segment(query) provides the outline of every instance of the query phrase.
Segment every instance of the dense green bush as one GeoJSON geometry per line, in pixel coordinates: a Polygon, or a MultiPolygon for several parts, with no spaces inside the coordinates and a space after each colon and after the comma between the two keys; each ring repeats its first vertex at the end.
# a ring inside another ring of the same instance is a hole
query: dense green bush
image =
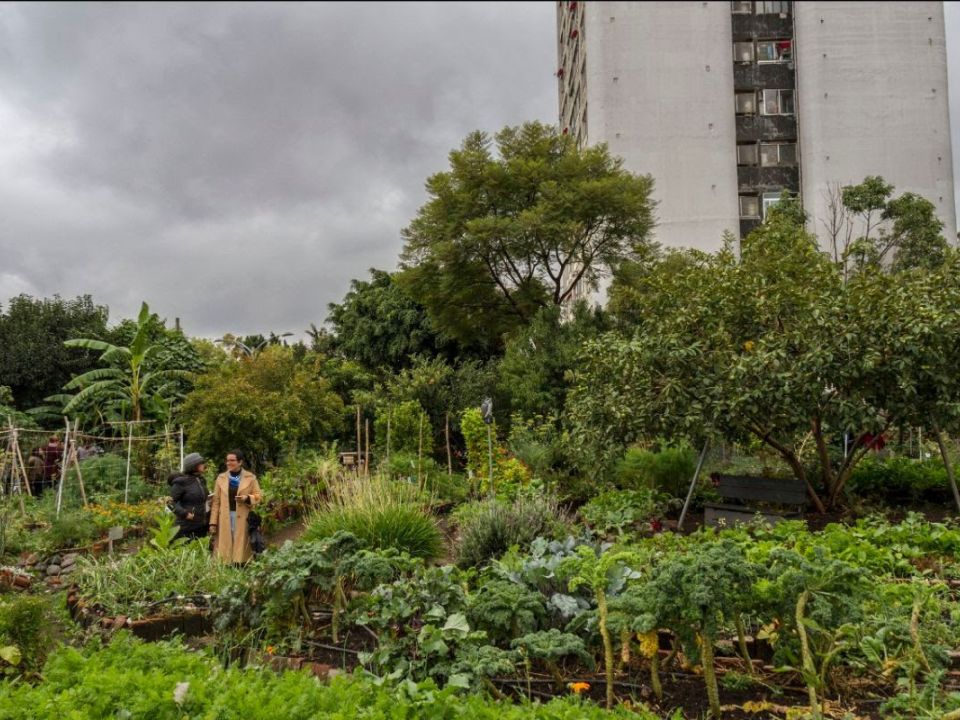
{"type": "Polygon", "coordinates": [[[52,627],[47,604],[41,597],[15,596],[5,601],[0,598],[0,647],[14,645],[20,653],[20,659],[16,669],[28,672],[36,672],[41,669],[53,642],[52,627]]]}
{"type": "Polygon", "coordinates": [[[511,502],[495,499],[489,499],[462,506],[456,511],[456,519],[459,530],[459,541],[456,548],[457,564],[461,567],[479,566],[499,557],[513,545],[525,548],[538,536],[551,537],[558,534],[567,522],[555,498],[544,493],[521,495],[511,502]]]}
{"type": "Polygon", "coordinates": [[[89,516],[81,510],[64,510],[59,517],[52,520],[47,535],[47,542],[54,548],[60,549],[65,548],[73,548],[83,546],[97,538],[100,534],[95,524],[89,516]]]}
{"type": "Polygon", "coordinates": [[[918,502],[925,499],[945,499],[949,491],[946,471],[941,459],[920,461],[901,456],[882,459],[871,457],[866,458],[854,469],[849,482],[850,490],[857,494],[895,502],[902,501],[918,502]]]}
{"type": "Polygon", "coordinates": [[[442,550],[442,536],[430,511],[429,499],[414,485],[396,481],[379,474],[367,478],[357,477],[330,484],[328,497],[321,505],[317,513],[310,518],[304,538],[308,540],[316,540],[331,536],[341,529],[351,533],[372,549],[394,549],[408,552],[411,556],[428,559],[438,557],[442,550]]]}
{"type": "Polygon", "coordinates": [[[422,449],[424,456],[431,456],[433,449],[433,430],[428,416],[418,401],[409,400],[381,409],[378,413],[374,422],[374,433],[378,450],[383,455],[398,453],[409,453],[415,456],[420,450],[421,429],[423,442],[422,449]],[[387,429],[389,418],[389,449],[387,445],[388,435],[387,429]]]}
{"type": "Polygon", "coordinates": [[[688,445],[665,447],[658,452],[636,448],[629,448],[616,466],[615,481],[618,487],[624,489],[638,489],[643,487],[667,493],[675,497],[683,494],[694,472],[696,465],[696,454],[688,445]]]}

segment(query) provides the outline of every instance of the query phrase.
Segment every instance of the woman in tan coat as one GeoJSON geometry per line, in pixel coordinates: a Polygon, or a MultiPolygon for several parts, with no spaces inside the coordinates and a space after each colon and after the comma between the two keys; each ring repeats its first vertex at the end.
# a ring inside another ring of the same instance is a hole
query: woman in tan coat
{"type": "Polygon", "coordinates": [[[247,519],[251,508],[261,501],[262,495],[256,476],[242,467],[244,456],[241,451],[231,451],[226,456],[227,471],[216,478],[211,508],[210,525],[210,534],[213,538],[216,555],[225,562],[245,563],[252,557],[253,553],[249,539],[247,519]]]}

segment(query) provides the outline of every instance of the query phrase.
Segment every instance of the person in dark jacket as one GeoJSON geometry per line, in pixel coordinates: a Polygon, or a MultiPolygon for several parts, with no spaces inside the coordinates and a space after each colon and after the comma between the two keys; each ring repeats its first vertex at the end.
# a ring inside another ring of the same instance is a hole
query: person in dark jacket
{"type": "Polygon", "coordinates": [[[177,537],[184,537],[193,539],[206,537],[208,525],[208,493],[203,473],[206,469],[204,457],[197,453],[191,453],[184,458],[183,472],[170,478],[172,507],[180,528],[177,537]]]}

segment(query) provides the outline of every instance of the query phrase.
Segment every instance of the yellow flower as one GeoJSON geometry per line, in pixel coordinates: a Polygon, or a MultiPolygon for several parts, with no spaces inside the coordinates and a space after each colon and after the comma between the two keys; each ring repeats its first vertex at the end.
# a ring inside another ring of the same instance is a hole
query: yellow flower
{"type": "Polygon", "coordinates": [[[586,682],[573,682],[568,684],[568,688],[576,694],[578,695],[590,689],[590,684],[586,682]]]}
{"type": "Polygon", "coordinates": [[[748,352],[752,351],[754,347],[754,342],[751,340],[747,340],[743,345],[744,349],[748,352]]]}
{"type": "Polygon", "coordinates": [[[271,656],[275,654],[275,647],[271,645],[266,646],[266,653],[271,656]]]}

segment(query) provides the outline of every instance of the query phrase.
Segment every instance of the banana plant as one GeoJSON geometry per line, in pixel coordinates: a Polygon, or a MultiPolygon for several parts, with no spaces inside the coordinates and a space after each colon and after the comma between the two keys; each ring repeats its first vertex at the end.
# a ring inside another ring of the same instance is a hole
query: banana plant
{"type": "Polygon", "coordinates": [[[159,355],[164,345],[151,339],[151,329],[156,316],[150,313],[148,305],[143,302],[136,322],[134,336],[129,346],[116,345],[100,340],[83,338],[64,341],[67,347],[87,349],[101,352],[99,360],[103,366],[74,377],[63,388],[77,393],[60,397],[64,402],[62,414],[72,415],[79,410],[93,406],[99,408],[101,415],[107,412],[138,422],[143,419],[144,410],[160,413],[169,412],[171,403],[179,393],[176,384],[177,380],[190,378],[193,374],[188,370],[166,367],[159,355]]]}

